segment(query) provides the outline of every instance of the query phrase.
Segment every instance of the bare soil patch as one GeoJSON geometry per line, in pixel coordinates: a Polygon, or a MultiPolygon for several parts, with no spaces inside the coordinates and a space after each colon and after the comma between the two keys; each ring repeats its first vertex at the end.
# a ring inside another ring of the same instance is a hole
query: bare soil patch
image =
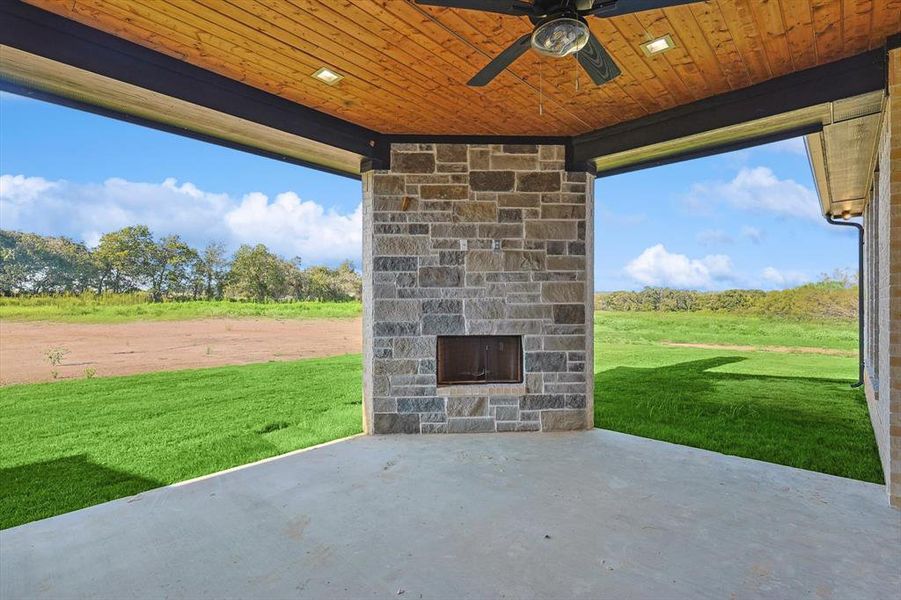
{"type": "Polygon", "coordinates": [[[705,349],[736,351],[753,352],[759,351],[764,352],[782,353],[815,354],[850,357],[858,356],[856,352],[828,348],[808,347],[778,346],[733,345],[717,344],[691,343],[684,343],[664,341],[660,343],[666,346],[705,349]]]}
{"type": "Polygon", "coordinates": [[[320,320],[230,319],[207,319],[203,320],[138,322],[115,324],[76,324],[41,322],[0,322],[0,385],[53,381],[52,370],[57,369],[59,379],[84,378],[86,371],[93,369],[98,377],[184,369],[330,356],[360,352],[362,347],[362,326],[361,319],[320,320]],[[46,352],[54,347],[68,350],[58,367],[50,366],[46,352]]]}

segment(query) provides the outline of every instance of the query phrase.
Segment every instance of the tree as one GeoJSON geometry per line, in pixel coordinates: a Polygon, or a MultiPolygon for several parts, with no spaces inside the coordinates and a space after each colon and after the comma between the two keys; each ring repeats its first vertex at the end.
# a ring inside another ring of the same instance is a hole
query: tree
{"type": "Polygon", "coordinates": [[[189,269],[197,263],[198,253],[176,235],[169,235],[154,243],[149,253],[147,264],[147,273],[149,277],[151,299],[158,302],[162,300],[164,296],[182,293],[186,290],[189,280],[189,269]]]}
{"type": "Polygon", "coordinates": [[[103,235],[98,246],[92,254],[98,272],[97,291],[101,294],[107,291],[117,293],[139,289],[148,283],[151,267],[156,246],[150,231],[145,225],[127,227],[103,235]]]}
{"type": "Polygon", "coordinates": [[[303,298],[321,301],[336,301],[354,299],[359,299],[362,295],[362,281],[359,274],[354,270],[352,261],[346,260],[339,265],[335,270],[324,266],[313,266],[303,271],[303,279],[304,283],[303,298]]]}
{"type": "Polygon", "coordinates": [[[270,299],[279,299],[285,296],[288,291],[285,265],[284,261],[274,254],[262,243],[255,246],[242,245],[235,253],[228,276],[226,288],[226,295],[231,298],[240,299],[250,299],[260,302],[270,299]]]}
{"type": "Polygon", "coordinates": [[[283,261],[283,266],[285,273],[288,292],[293,299],[297,300],[301,300],[306,297],[308,286],[308,279],[306,273],[301,269],[301,257],[295,257],[289,261],[283,261]]]}
{"type": "Polygon", "coordinates": [[[13,295],[19,292],[23,283],[29,275],[29,268],[17,253],[17,232],[0,230],[0,293],[5,296],[13,295]]]}
{"type": "Polygon", "coordinates": [[[352,261],[348,259],[341,263],[336,270],[336,285],[341,295],[340,299],[349,299],[360,300],[362,297],[362,280],[360,274],[356,272],[352,261]]]}
{"type": "Polygon", "coordinates": [[[836,268],[830,273],[822,273],[819,281],[815,284],[824,287],[838,289],[848,289],[854,287],[858,284],[858,275],[857,271],[851,271],[841,268],[836,268]]]}
{"type": "Polygon", "coordinates": [[[224,283],[228,273],[229,261],[227,257],[224,244],[218,242],[208,243],[200,254],[195,270],[201,292],[206,299],[217,299],[222,297],[224,283]]]}
{"type": "Polygon", "coordinates": [[[334,299],[336,295],[335,280],[333,272],[325,266],[313,266],[304,271],[306,285],[305,294],[305,298],[321,301],[334,299]]]}
{"type": "Polygon", "coordinates": [[[331,301],[360,299],[362,291],[361,277],[349,259],[337,267],[315,266],[303,269],[299,256],[287,261],[271,252],[263,245],[241,247],[230,262],[223,243],[210,243],[199,253],[175,234],[155,240],[147,226],[137,225],[104,234],[94,251],[67,238],[0,230],[0,295],[82,293],[93,288],[99,293],[124,293],[146,289],[154,302],[177,297],[214,299],[224,297],[261,301],[285,299],[331,301]]]}
{"type": "Polygon", "coordinates": [[[93,283],[94,271],[89,252],[84,244],[77,243],[65,237],[48,237],[35,234],[10,231],[0,231],[0,293],[7,295],[21,293],[48,294],[53,293],[80,293],[93,283]]]}

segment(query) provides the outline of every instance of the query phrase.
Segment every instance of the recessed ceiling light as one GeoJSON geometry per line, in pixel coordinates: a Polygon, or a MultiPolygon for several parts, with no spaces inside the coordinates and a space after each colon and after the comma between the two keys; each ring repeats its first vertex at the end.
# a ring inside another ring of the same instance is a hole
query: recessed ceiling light
{"type": "Polygon", "coordinates": [[[675,45],[670,35],[668,34],[664,36],[642,44],[641,45],[642,50],[647,56],[651,56],[672,49],[675,45]]]}
{"type": "Polygon", "coordinates": [[[344,76],[325,67],[322,67],[315,72],[312,76],[317,79],[329,85],[335,85],[344,78],[344,76]]]}

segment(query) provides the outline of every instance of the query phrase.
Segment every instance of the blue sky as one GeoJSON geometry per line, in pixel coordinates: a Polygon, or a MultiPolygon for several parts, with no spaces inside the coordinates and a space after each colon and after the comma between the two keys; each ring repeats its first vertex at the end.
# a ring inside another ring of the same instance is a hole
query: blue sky
{"type": "MultiPolygon", "coordinates": [[[[336,263],[348,257],[360,264],[360,190],[358,182],[74,110],[2,93],[0,97],[0,227],[67,236],[95,244],[100,233],[138,222],[147,224],[158,234],[178,233],[196,245],[221,240],[229,245],[263,242],[285,256],[301,255],[305,263],[336,263]]],[[[639,289],[647,284],[700,289],[740,287],[782,288],[817,279],[822,272],[855,267],[857,245],[852,231],[827,226],[819,215],[812,178],[800,139],[766,146],[597,180],[596,187],[596,290],[639,289]]]]}

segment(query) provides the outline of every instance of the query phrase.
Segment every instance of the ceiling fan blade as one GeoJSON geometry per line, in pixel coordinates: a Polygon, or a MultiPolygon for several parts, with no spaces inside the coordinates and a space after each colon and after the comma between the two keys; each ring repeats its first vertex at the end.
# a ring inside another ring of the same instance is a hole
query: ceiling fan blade
{"type": "Polygon", "coordinates": [[[600,85],[613,79],[619,75],[621,71],[613,60],[594,35],[593,33],[589,33],[589,39],[587,43],[577,54],[577,60],[590,77],[595,84],[600,85]]]}
{"type": "Polygon", "coordinates": [[[659,9],[701,2],[706,0],[595,0],[594,6],[586,10],[578,11],[583,16],[612,17],[655,9],[659,9]]]}
{"type": "Polygon", "coordinates": [[[518,0],[415,0],[417,4],[440,7],[451,8],[477,10],[487,12],[518,16],[524,16],[534,14],[534,6],[530,3],[518,0]]]}
{"type": "Polygon", "coordinates": [[[531,44],[531,32],[521,37],[499,54],[471,79],[468,83],[469,86],[477,87],[484,86],[492,80],[502,71],[506,68],[530,48],[531,44]]]}

